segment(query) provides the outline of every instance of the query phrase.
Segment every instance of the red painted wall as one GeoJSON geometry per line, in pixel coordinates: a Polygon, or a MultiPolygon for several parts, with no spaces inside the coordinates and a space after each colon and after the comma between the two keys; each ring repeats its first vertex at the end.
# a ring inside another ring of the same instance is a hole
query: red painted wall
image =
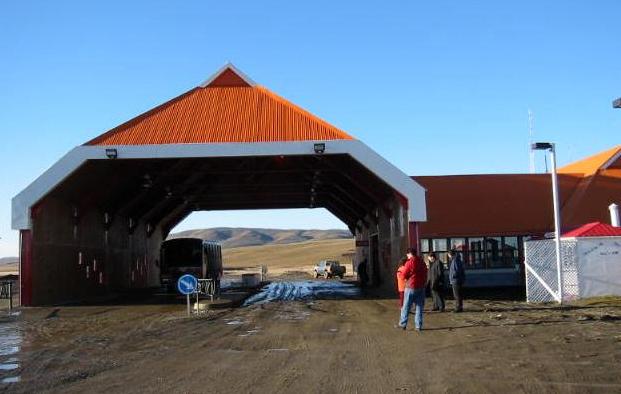
{"type": "Polygon", "coordinates": [[[417,222],[409,222],[409,246],[415,248],[420,254],[419,244],[420,246],[420,241],[419,226],[417,222]]]}

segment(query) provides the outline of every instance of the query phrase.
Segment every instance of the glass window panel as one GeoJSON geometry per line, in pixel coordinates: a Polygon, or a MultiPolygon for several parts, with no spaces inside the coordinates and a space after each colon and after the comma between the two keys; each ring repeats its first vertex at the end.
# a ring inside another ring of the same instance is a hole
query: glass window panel
{"type": "Polygon", "coordinates": [[[421,251],[422,253],[426,253],[430,251],[429,248],[429,239],[421,239],[421,251]]]}
{"type": "Polygon", "coordinates": [[[476,238],[468,238],[468,248],[465,254],[466,267],[474,269],[479,268],[484,268],[484,240],[481,236],[476,238]]]}
{"type": "Polygon", "coordinates": [[[502,249],[502,241],[501,237],[485,237],[486,257],[487,268],[495,268],[502,267],[504,264],[501,257],[502,257],[501,251],[502,249]]]}
{"type": "Polygon", "coordinates": [[[432,242],[433,251],[447,251],[447,241],[445,238],[441,238],[439,239],[433,239],[432,242]]]}
{"type": "Polygon", "coordinates": [[[518,237],[504,237],[503,250],[503,254],[502,258],[503,260],[504,266],[509,267],[513,267],[519,265],[519,242],[518,237]]]}
{"type": "Polygon", "coordinates": [[[458,251],[462,251],[462,252],[466,250],[466,242],[465,238],[451,238],[450,241],[450,249],[458,251]]]}

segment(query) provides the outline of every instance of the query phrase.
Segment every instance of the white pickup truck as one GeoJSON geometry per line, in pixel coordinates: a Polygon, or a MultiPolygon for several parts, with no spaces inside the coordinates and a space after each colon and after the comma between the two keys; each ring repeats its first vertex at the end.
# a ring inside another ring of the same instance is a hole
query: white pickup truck
{"type": "Polygon", "coordinates": [[[321,260],[314,268],[314,277],[318,279],[321,275],[327,279],[334,277],[338,277],[343,279],[347,267],[340,265],[339,261],[333,260],[321,260]]]}

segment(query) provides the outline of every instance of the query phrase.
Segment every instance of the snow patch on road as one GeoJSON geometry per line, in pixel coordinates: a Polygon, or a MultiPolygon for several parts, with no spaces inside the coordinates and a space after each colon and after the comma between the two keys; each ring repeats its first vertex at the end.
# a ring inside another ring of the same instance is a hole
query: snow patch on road
{"type": "Polygon", "coordinates": [[[244,303],[244,306],[257,305],[277,301],[292,301],[316,299],[336,299],[356,297],[360,294],[358,287],[354,285],[335,281],[330,281],[308,280],[306,281],[291,281],[273,282],[262,288],[260,292],[247,299],[244,303]]]}

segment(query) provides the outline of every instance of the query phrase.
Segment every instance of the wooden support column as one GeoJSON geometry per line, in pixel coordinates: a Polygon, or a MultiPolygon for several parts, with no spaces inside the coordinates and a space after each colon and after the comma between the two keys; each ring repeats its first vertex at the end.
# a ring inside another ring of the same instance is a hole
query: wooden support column
{"type": "Polygon", "coordinates": [[[20,230],[20,249],[19,270],[20,292],[20,306],[32,306],[32,230],[20,230]]]}

